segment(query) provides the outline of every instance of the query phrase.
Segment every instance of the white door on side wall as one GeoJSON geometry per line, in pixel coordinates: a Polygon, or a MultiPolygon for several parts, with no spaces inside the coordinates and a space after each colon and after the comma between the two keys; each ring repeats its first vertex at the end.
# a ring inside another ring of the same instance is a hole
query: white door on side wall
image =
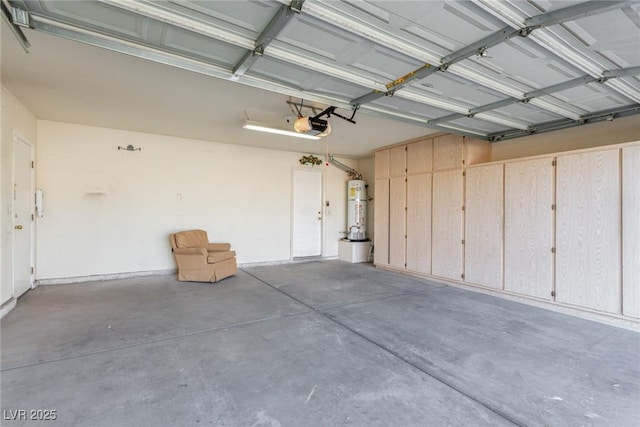
{"type": "Polygon", "coordinates": [[[322,172],[318,171],[294,170],[293,179],[293,206],[292,247],[292,255],[294,258],[299,257],[312,257],[321,255],[322,245],[322,172]]]}
{"type": "Polygon", "coordinates": [[[34,195],[33,166],[32,161],[33,157],[32,146],[17,134],[14,138],[14,159],[13,166],[14,170],[13,193],[13,264],[12,268],[13,276],[13,297],[17,298],[31,288],[32,284],[33,248],[33,237],[34,229],[33,225],[34,201],[34,195]]]}

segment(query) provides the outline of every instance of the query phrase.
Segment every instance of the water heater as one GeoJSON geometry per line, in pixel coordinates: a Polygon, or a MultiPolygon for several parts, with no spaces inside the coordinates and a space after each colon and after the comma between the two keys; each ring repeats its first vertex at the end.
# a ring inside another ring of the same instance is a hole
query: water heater
{"type": "Polygon", "coordinates": [[[348,189],[347,196],[347,239],[351,241],[366,241],[366,206],[367,202],[366,189],[366,181],[362,180],[349,180],[347,184],[348,189]]]}

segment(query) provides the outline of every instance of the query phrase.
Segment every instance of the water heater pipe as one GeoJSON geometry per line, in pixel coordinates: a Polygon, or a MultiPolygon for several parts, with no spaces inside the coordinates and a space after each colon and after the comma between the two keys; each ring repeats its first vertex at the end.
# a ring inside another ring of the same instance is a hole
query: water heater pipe
{"type": "Polygon", "coordinates": [[[328,158],[329,162],[340,169],[346,172],[355,180],[362,180],[362,174],[355,170],[356,169],[351,168],[335,159],[333,155],[329,153],[328,158]]]}

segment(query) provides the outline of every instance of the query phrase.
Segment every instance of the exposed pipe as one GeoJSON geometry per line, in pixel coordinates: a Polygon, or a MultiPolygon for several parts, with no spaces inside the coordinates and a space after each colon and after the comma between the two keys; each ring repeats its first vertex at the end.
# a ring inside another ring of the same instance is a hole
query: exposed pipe
{"type": "Polygon", "coordinates": [[[329,153],[328,158],[329,162],[340,169],[348,173],[353,179],[358,180],[362,180],[362,174],[355,170],[356,169],[351,168],[335,159],[333,155],[329,153]]]}

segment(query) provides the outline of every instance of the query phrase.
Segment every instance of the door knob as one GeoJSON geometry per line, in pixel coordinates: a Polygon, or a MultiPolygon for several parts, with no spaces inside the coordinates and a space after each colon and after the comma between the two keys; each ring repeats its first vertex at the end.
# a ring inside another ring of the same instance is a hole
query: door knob
{"type": "Polygon", "coordinates": [[[21,225],[17,225],[13,228],[20,230],[24,227],[21,225]]]}

